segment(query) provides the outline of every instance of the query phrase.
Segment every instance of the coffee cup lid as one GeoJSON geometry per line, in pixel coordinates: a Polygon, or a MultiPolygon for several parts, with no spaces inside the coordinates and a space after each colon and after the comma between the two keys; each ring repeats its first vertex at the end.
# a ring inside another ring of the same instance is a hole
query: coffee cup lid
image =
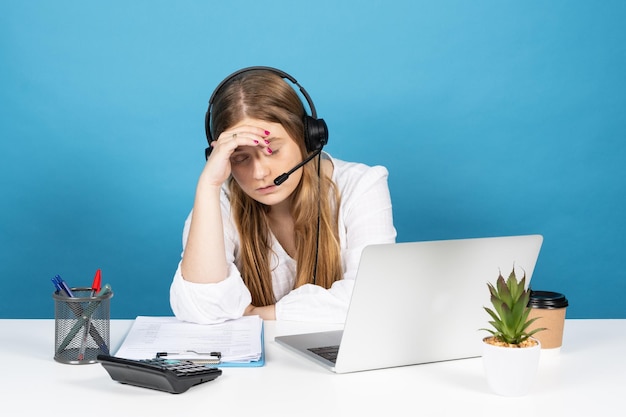
{"type": "Polygon", "coordinates": [[[555,292],[547,291],[537,291],[531,290],[530,298],[528,305],[533,308],[552,309],[563,308],[568,306],[568,300],[563,294],[555,292]]]}

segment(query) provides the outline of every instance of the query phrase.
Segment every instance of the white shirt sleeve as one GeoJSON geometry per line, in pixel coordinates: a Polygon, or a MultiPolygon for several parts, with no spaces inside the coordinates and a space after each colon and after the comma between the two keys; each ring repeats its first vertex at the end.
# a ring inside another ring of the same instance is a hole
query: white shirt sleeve
{"type": "Polygon", "coordinates": [[[220,323],[230,319],[242,317],[246,307],[250,305],[251,299],[250,293],[237,273],[233,273],[234,265],[230,266],[229,276],[223,281],[213,284],[202,284],[185,281],[182,276],[179,264],[170,289],[170,303],[175,316],[182,321],[204,324],[211,324],[220,323]]]}

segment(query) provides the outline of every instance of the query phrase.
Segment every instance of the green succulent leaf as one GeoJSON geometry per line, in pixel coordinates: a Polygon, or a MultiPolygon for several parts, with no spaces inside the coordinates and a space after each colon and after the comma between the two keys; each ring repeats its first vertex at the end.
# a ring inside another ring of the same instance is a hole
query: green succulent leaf
{"type": "Polygon", "coordinates": [[[496,337],[507,343],[514,344],[518,344],[524,341],[536,333],[545,329],[539,328],[528,333],[527,329],[536,319],[528,319],[531,309],[528,305],[530,297],[530,290],[526,288],[526,278],[525,271],[522,278],[518,280],[516,275],[514,266],[506,281],[500,272],[494,287],[491,283],[487,283],[490,294],[490,300],[493,308],[483,307],[493,320],[488,322],[494,329],[480,329],[487,331],[496,337]]]}

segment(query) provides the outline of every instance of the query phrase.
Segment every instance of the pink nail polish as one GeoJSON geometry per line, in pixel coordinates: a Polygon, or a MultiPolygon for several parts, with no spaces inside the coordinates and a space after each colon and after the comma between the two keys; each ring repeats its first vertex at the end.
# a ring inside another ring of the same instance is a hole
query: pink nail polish
{"type": "Polygon", "coordinates": [[[270,143],[270,141],[266,139],[265,138],[264,142],[269,145],[270,143]]]}
{"type": "Polygon", "coordinates": [[[259,144],[259,141],[258,140],[254,140],[252,141],[256,144],[259,144]]]}
{"type": "Polygon", "coordinates": [[[266,130],[265,129],[265,134],[266,136],[270,134],[270,132],[266,130]]]}
{"type": "Polygon", "coordinates": [[[271,154],[273,153],[272,149],[268,147],[267,150],[268,153],[271,154]]]}

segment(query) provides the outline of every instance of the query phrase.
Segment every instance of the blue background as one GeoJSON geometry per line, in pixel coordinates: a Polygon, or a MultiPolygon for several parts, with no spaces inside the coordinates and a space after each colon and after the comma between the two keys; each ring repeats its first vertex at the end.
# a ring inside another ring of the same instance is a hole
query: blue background
{"type": "Polygon", "coordinates": [[[168,289],[180,255],[182,227],[193,201],[196,180],[204,162],[203,116],[214,86],[234,70],[251,65],[270,65],[292,74],[308,90],[332,134],[327,149],[336,158],[388,166],[398,241],[426,240],[538,233],[545,238],[533,280],[534,288],[564,292],[570,301],[569,318],[626,318],[625,287],[626,119],[626,2],[619,1],[289,1],[98,1],[46,1],[3,2],[0,6],[0,190],[0,264],[4,299],[0,304],[0,318],[54,317],[50,277],[60,273],[72,286],[89,285],[97,267],[115,291],[111,309],[113,318],[133,318],[137,315],[170,315],[168,289]]]}

